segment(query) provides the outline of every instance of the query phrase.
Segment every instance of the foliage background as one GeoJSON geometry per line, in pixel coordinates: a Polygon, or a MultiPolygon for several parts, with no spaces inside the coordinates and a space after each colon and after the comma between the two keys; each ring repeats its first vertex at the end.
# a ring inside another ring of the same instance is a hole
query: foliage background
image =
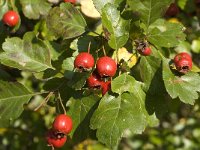
{"type": "MultiPolygon", "coordinates": [[[[136,149],[155,150],[195,150],[200,148],[200,111],[199,98],[193,106],[184,104],[177,99],[172,101],[170,98],[166,97],[170,109],[161,117],[158,127],[148,127],[142,135],[137,135],[122,139],[119,145],[116,149],[129,150],[136,149]]],[[[0,128],[0,150],[13,150],[17,149],[24,150],[28,149],[33,150],[41,150],[50,149],[46,145],[44,137],[47,130],[50,127],[55,115],[56,108],[54,107],[55,103],[53,99],[49,101],[50,102],[38,111],[33,111],[43,100],[46,94],[38,95],[32,98],[29,104],[24,105],[25,110],[19,119],[15,120],[11,126],[7,128],[0,128]]],[[[171,22],[181,22],[185,27],[186,41],[182,43],[182,49],[187,48],[193,55],[193,59],[196,65],[197,71],[200,64],[200,27],[199,23],[200,15],[200,2],[197,0],[178,0],[176,2],[179,7],[180,11],[178,15],[171,17],[165,16],[165,19],[171,22]]],[[[53,88],[56,81],[47,83],[39,81],[30,72],[18,70],[2,65],[0,67],[0,78],[3,80],[17,81],[25,85],[30,91],[39,92],[46,84],[50,84],[53,88]]],[[[68,142],[62,149],[73,149],[77,150],[82,149],[107,150],[110,149],[93,139],[87,139],[78,144],[76,139],[71,139],[68,136],[68,142]]],[[[36,30],[44,25],[42,21],[36,25],[37,21],[29,19],[21,13],[21,20],[23,23],[19,30],[15,35],[22,37],[23,33],[27,31],[36,30]]],[[[92,25],[96,20],[86,16],[87,20],[87,23],[92,25]]],[[[52,38],[51,34],[44,31],[43,33],[46,38],[50,39],[52,38]]],[[[4,39],[3,34],[1,34],[0,43],[2,43],[4,39]]],[[[39,14],[35,13],[32,17],[37,18],[39,14]]],[[[1,33],[5,32],[3,28],[1,23],[1,33]]],[[[165,109],[165,106],[157,106],[161,109],[165,109]]],[[[23,2],[16,5],[26,5],[23,2]]],[[[47,11],[49,6],[44,4],[46,8],[47,11]]],[[[3,13],[1,10],[0,17],[1,17],[3,13]]],[[[67,41],[63,45],[68,45],[67,41]]],[[[55,61],[55,65],[60,63],[55,61]]],[[[0,1],[0,5],[4,1],[0,1]]],[[[52,73],[47,71],[47,74],[52,73]]],[[[56,104],[58,110],[59,106],[56,104]]],[[[40,9],[39,5],[37,9],[40,9]]],[[[53,80],[59,80],[58,78],[53,80]]]]}

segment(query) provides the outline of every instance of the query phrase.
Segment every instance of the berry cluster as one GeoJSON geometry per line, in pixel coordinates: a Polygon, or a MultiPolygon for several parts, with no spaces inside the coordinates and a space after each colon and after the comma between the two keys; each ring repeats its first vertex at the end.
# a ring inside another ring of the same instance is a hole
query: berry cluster
{"type": "Polygon", "coordinates": [[[185,74],[186,73],[192,69],[192,60],[191,56],[187,53],[185,52],[184,52],[177,54],[174,58],[174,64],[178,72],[185,74]]]}
{"type": "Polygon", "coordinates": [[[49,146],[52,146],[52,148],[59,148],[61,147],[66,143],[67,139],[67,133],[68,135],[71,131],[73,126],[71,117],[64,114],[59,114],[55,119],[52,125],[52,127],[48,132],[46,136],[46,139],[49,146]]]}
{"type": "MultiPolygon", "coordinates": [[[[89,88],[93,88],[93,89],[97,88],[101,89],[102,93],[102,95],[105,95],[107,91],[109,91],[111,87],[111,84],[110,77],[113,77],[116,73],[117,69],[117,65],[115,61],[111,58],[107,56],[103,56],[105,57],[100,57],[97,61],[96,65],[96,69],[95,69],[87,80],[87,84],[89,88]],[[107,81],[105,81],[105,79],[110,79],[107,81]]],[[[75,59],[74,63],[74,67],[80,71],[85,71],[92,70],[95,64],[95,63],[94,59],[92,55],[86,52],[81,52],[83,53],[79,53],[75,59]]]]}

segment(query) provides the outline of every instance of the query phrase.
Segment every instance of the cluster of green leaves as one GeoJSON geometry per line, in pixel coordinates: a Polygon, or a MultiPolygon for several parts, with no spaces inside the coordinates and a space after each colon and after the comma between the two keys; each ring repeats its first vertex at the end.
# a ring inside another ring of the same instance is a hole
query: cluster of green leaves
{"type": "MultiPolygon", "coordinates": [[[[21,16],[21,27],[19,24],[15,29],[16,33],[10,33],[1,21],[0,42],[2,46],[0,49],[0,61],[2,65],[28,72],[31,72],[35,80],[42,83],[42,87],[38,90],[29,91],[25,86],[18,82],[9,82],[11,77],[7,77],[5,70],[0,70],[0,103],[0,127],[6,126],[20,115],[24,109],[23,105],[29,102],[30,98],[36,95],[53,92],[55,97],[54,99],[55,103],[60,92],[63,102],[68,109],[68,113],[73,119],[74,126],[71,136],[77,143],[88,137],[93,138],[94,132],[99,141],[112,148],[117,145],[122,137],[127,137],[137,134],[141,134],[147,126],[157,126],[159,119],[168,109],[168,100],[179,98],[183,103],[190,104],[194,104],[195,100],[199,97],[198,92],[200,92],[200,77],[197,71],[194,70],[185,75],[180,75],[171,66],[171,60],[175,52],[168,51],[181,46],[185,39],[184,28],[182,24],[169,22],[162,18],[165,11],[173,0],[145,0],[141,1],[135,0],[93,0],[94,5],[99,12],[101,16],[98,23],[95,18],[91,24],[81,13],[79,8],[69,3],[62,2],[54,6],[45,0],[27,1],[21,0],[15,3],[7,0],[3,0],[0,4],[0,19],[7,10],[12,8],[18,11],[21,16]],[[103,96],[97,92],[87,88],[86,81],[91,72],[75,72],[73,62],[77,54],[83,51],[87,51],[89,43],[91,43],[90,51],[96,59],[104,55],[100,50],[105,47],[106,51],[109,56],[123,47],[132,53],[136,53],[135,41],[146,41],[150,43],[153,52],[151,56],[146,57],[137,55],[138,61],[134,67],[126,69],[128,71],[120,70],[122,67],[118,67],[118,73],[113,79],[111,85],[111,89],[107,94],[103,96]]],[[[56,108],[56,103],[51,104],[56,108]]]]}

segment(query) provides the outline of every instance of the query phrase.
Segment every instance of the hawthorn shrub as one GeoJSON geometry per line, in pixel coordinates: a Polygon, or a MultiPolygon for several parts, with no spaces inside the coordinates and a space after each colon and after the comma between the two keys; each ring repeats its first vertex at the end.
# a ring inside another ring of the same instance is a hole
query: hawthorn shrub
{"type": "MultiPolygon", "coordinates": [[[[78,1],[40,0],[21,0],[17,1],[1,0],[0,5],[0,64],[0,135],[2,143],[1,149],[52,149],[60,147],[72,149],[80,149],[86,145],[94,145],[93,149],[120,149],[127,148],[144,149],[145,141],[141,138],[148,135],[152,145],[146,149],[171,149],[164,142],[174,143],[163,138],[156,138],[156,136],[165,136],[166,122],[178,123],[173,121],[172,113],[185,108],[195,109],[198,105],[195,101],[199,99],[200,86],[199,65],[200,42],[199,37],[199,1],[180,0],[176,1],[170,0],[82,0],[78,1]],[[70,125],[64,120],[53,122],[57,115],[68,116],[70,125]],[[135,138],[140,144],[132,143],[131,137],[135,138]],[[47,135],[48,147],[44,136],[47,135]],[[156,132],[159,125],[160,132],[156,132]],[[95,145],[95,141],[100,142],[95,145]],[[195,104],[196,107],[190,106],[195,104]]],[[[177,148],[184,143],[178,141],[177,148]]],[[[188,117],[181,112],[179,116],[188,117]]],[[[193,120],[199,119],[198,115],[193,120]]],[[[200,134],[196,134],[197,139],[200,134]]]]}

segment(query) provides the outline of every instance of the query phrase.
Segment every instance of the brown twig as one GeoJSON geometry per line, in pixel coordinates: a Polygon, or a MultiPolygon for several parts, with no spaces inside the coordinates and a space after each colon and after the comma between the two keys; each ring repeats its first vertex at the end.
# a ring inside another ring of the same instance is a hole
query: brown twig
{"type": "Polygon", "coordinates": [[[48,102],[50,98],[54,93],[55,92],[50,92],[45,98],[41,104],[40,102],[40,105],[33,110],[36,111],[41,108],[44,104],[48,102]]]}

